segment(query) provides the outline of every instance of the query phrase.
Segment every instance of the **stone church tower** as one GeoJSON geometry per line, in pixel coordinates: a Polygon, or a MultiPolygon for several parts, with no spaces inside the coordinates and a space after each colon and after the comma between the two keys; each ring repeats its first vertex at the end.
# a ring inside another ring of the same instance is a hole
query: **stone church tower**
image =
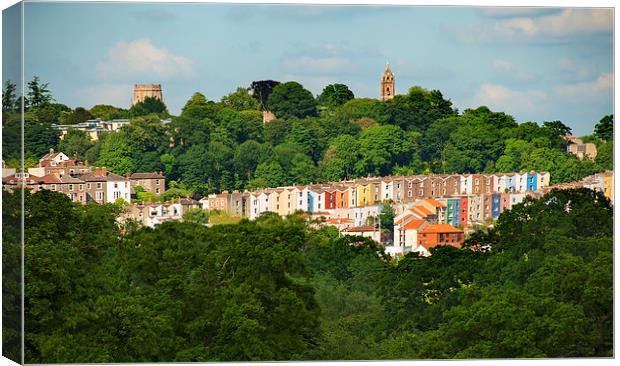
{"type": "Polygon", "coordinates": [[[132,106],[143,101],[148,97],[156,98],[163,102],[163,96],[162,91],[161,84],[135,84],[134,87],[132,102],[132,106]]]}
{"type": "Polygon", "coordinates": [[[395,86],[394,75],[390,68],[389,63],[387,63],[386,68],[383,73],[381,77],[381,101],[385,101],[389,100],[393,98],[395,93],[395,86]]]}

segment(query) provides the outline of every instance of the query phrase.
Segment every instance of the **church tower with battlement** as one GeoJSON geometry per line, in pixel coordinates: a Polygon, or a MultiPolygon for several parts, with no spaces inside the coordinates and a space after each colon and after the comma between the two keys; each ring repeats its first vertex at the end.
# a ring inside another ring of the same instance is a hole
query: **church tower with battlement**
{"type": "Polygon", "coordinates": [[[389,100],[393,98],[395,93],[395,86],[394,75],[390,68],[389,63],[387,63],[386,68],[383,73],[381,77],[381,101],[385,101],[389,100]]]}

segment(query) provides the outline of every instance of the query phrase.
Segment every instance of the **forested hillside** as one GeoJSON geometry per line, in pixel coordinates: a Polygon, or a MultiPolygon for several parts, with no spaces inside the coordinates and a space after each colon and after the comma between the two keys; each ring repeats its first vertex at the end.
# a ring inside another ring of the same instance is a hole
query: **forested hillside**
{"type": "MultiPolygon", "coordinates": [[[[411,253],[399,261],[390,260],[376,243],[360,237],[340,237],[334,228],[311,229],[301,217],[265,214],[257,220],[210,227],[188,222],[169,222],[152,229],[114,223],[119,208],[113,205],[73,204],[64,194],[43,190],[35,193],[25,192],[25,327],[26,363],[269,360],[407,359],[446,358],[573,357],[613,356],[613,211],[608,200],[591,190],[554,191],[539,200],[529,199],[501,215],[493,229],[472,235],[465,248],[437,247],[431,257],[419,257],[411,253]]],[[[18,222],[19,195],[3,192],[3,223],[18,222]]],[[[8,231],[3,230],[3,266],[9,271],[20,241],[8,231]]],[[[16,343],[15,324],[4,322],[4,346],[16,343]]],[[[19,316],[5,290],[5,317],[19,316]]]]}
{"type": "MultiPolygon", "coordinates": [[[[53,103],[53,96],[47,85],[36,79],[29,84],[31,89],[26,98],[25,131],[26,166],[32,165],[51,148],[63,151],[73,157],[101,166],[122,175],[128,172],[163,171],[172,187],[200,195],[227,190],[331,181],[370,175],[378,176],[423,173],[485,173],[536,170],[551,172],[552,183],[573,181],[602,170],[613,169],[612,147],[613,116],[606,116],[597,124],[593,135],[586,136],[584,140],[598,145],[599,152],[596,161],[580,160],[566,152],[563,137],[571,129],[559,121],[516,123],[513,117],[483,106],[458,112],[439,90],[430,91],[416,86],[386,102],[355,97],[346,85],[338,84],[328,85],[317,98],[297,82],[260,81],[252,84],[252,94],[242,87],[218,101],[208,101],[202,93],[195,93],[169,125],[162,125],[159,119],[170,117],[165,105],[158,100],[149,98],[127,110],[107,105],[98,105],[88,110],[53,103]],[[75,124],[90,118],[131,118],[131,124],[92,142],[82,131],[73,130],[61,141],[50,123],[75,124]],[[272,110],[278,118],[263,124],[261,109],[272,110]]],[[[8,84],[2,97],[7,100],[3,123],[3,159],[11,165],[16,165],[20,132],[18,115],[14,109],[16,96],[8,92],[8,84]]]]}

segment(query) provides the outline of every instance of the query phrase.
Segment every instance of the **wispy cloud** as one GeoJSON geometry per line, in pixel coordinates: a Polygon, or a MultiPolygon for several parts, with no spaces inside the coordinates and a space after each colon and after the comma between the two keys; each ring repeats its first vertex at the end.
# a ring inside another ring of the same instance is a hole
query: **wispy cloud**
{"type": "Polygon", "coordinates": [[[554,88],[557,95],[564,98],[573,99],[594,101],[598,100],[611,98],[613,90],[613,75],[610,73],[605,73],[600,75],[594,80],[570,84],[559,85],[554,88]]]}
{"type": "Polygon", "coordinates": [[[176,55],[165,49],[156,47],[147,37],[130,42],[120,41],[114,47],[109,49],[105,58],[102,62],[98,63],[95,68],[99,77],[103,79],[116,78],[139,77],[151,77],[161,79],[178,76],[189,76],[193,75],[193,62],[189,59],[182,56],[176,55]]]}
{"type": "Polygon", "coordinates": [[[504,111],[510,114],[517,114],[541,109],[548,97],[547,93],[541,90],[528,90],[522,91],[512,89],[506,86],[497,84],[485,83],[478,88],[474,97],[474,105],[485,105],[494,110],[504,111]]]}
{"type": "Polygon", "coordinates": [[[526,16],[502,18],[492,22],[485,22],[470,24],[464,27],[454,28],[445,28],[446,31],[460,41],[475,43],[479,42],[510,41],[516,42],[521,41],[552,42],[560,40],[564,41],[571,37],[580,37],[601,34],[611,34],[613,30],[613,9],[574,9],[564,9],[559,12],[542,16],[526,16]]]}
{"type": "Polygon", "coordinates": [[[508,72],[512,70],[512,63],[509,61],[502,59],[495,59],[493,62],[493,67],[496,71],[501,72],[508,72]]]}

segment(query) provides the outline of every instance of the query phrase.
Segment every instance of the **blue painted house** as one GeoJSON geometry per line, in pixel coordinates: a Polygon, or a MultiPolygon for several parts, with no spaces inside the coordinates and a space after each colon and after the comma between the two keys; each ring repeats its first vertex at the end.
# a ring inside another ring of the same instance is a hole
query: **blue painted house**
{"type": "Polygon", "coordinates": [[[491,212],[493,219],[497,219],[499,217],[501,210],[501,194],[497,193],[493,194],[492,195],[491,207],[492,211],[491,212]]]}
{"type": "Polygon", "coordinates": [[[527,184],[526,189],[529,190],[533,191],[537,191],[537,181],[538,181],[536,172],[532,172],[527,174],[527,184]]]}
{"type": "Polygon", "coordinates": [[[454,227],[458,227],[460,223],[461,205],[460,206],[461,201],[460,198],[448,198],[446,208],[446,222],[454,227]]]}

